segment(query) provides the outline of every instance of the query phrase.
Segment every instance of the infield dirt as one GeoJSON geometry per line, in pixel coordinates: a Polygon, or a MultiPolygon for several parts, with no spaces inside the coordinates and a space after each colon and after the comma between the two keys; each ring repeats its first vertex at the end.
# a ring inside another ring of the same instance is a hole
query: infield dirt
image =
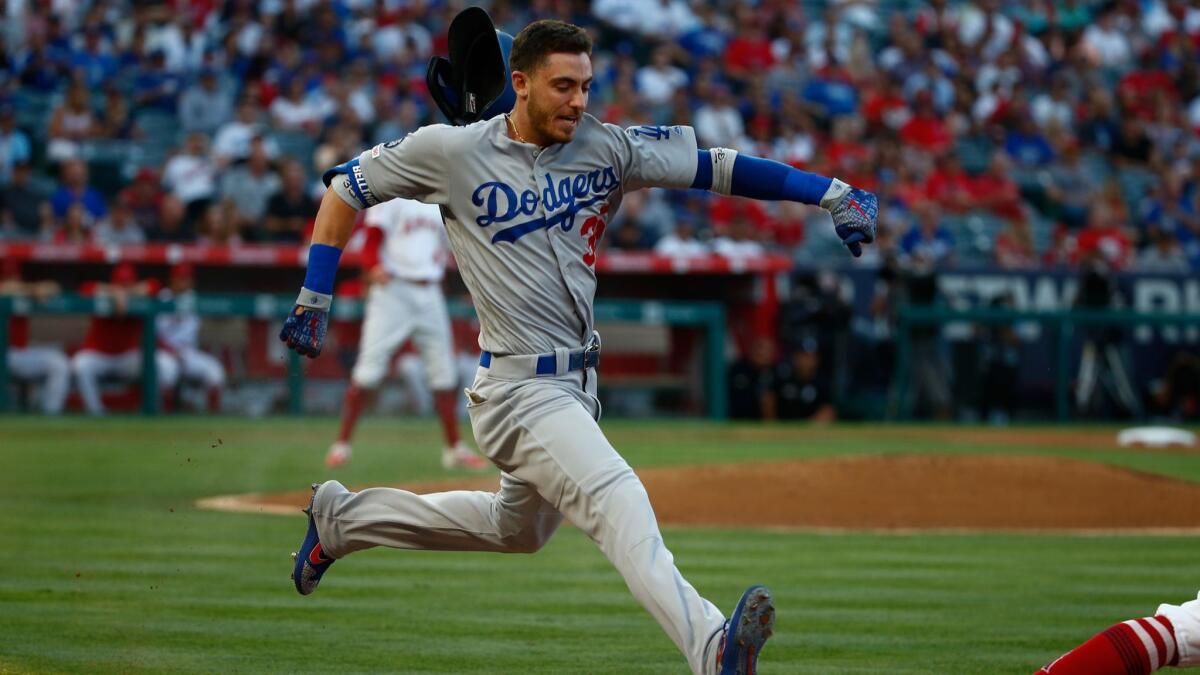
{"type": "MultiPolygon", "coordinates": [[[[930,531],[992,530],[1017,531],[1082,531],[1087,532],[1200,530],[1200,484],[1081,459],[1007,454],[933,454],[913,453],[639,469],[660,521],[666,525],[779,527],[841,530],[930,531]]],[[[238,495],[202,500],[201,506],[244,511],[294,511],[307,501],[307,490],[287,493],[238,495]]],[[[394,485],[419,493],[462,489],[495,490],[499,482],[496,476],[394,485]]]]}

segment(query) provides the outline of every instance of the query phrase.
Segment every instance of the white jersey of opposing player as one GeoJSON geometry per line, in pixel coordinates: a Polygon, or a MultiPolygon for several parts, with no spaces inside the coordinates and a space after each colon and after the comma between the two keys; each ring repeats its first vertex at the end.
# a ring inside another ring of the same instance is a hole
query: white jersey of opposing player
{"type": "Polygon", "coordinates": [[[391,276],[407,280],[439,282],[442,278],[448,254],[447,242],[439,206],[406,199],[394,199],[371,207],[365,211],[365,224],[383,229],[385,237],[379,252],[380,263],[391,276]]]}

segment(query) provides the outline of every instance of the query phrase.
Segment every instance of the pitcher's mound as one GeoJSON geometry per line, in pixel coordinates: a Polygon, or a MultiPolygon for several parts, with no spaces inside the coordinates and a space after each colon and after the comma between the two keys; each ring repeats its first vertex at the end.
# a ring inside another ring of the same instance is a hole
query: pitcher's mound
{"type": "MultiPolygon", "coordinates": [[[[1084,460],[1038,456],[901,454],[644,469],[638,472],[647,488],[660,522],[667,525],[792,527],[846,530],[976,530],[1171,531],[1200,529],[1200,484],[1183,481],[1084,460]]],[[[296,510],[308,500],[307,492],[213,498],[201,506],[255,511],[296,510]]],[[[416,483],[397,486],[420,493],[460,489],[495,490],[499,479],[487,478],[416,483]]]]}

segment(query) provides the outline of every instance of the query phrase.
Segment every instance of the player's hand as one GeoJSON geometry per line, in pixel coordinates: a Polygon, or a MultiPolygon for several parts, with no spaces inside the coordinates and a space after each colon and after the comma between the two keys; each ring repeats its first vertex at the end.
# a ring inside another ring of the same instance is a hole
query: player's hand
{"type": "Polygon", "coordinates": [[[327,331],[329,314],[332,296],[303,289],[296,303],[286,319],[280,332],[279,337],[289,348],[302,355],[314,358],[320,354],[327,331]]]}
{"type": "Polygon", "coordinates": [[[850,186],[835,179],[821,205],[831,213],[837,235],[856,258],[862,255],[862,244],[868,244],[874,241],[876,232],[878,205],[876,196],[872,193],[850,186]]]}
{"type": "Polygon", "coordinates": [[[367,282],[372,285],[379,285],[386,284],[391,281],[391,276],[386,269],[381,265],[377,265],[369,270],[366,275],[367,282]]]}

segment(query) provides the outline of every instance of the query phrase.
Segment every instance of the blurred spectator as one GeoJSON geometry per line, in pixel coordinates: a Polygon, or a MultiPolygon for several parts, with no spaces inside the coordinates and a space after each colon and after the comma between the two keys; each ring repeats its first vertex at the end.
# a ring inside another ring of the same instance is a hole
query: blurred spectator
{"type": "Polygon", "coordinates": [[[1125,68],[1132,64],[1133,50],[1126,32],[1122,30],[1117,21],[1117,10],[1115,6],[1103,11],[1097,16],[1095,21],[1083,31],[1080,49],[1092,65],[1116,71],[1125,68]]]}
{"type": "Polygon", "coordinates": [[[999,216],[1007,218],[1022,218],[1026,216],[1019,186],[1013,178],[1014,171],[1011,161],[1003,151],[996,151],[992,156],[985,170],[970,180],[970,191],[973,207],[977,210],[987,210],[999,216]]]}
{"type": "Polygon", "coordinates": [[[220,186],[220,200],[233,202],[235,208],[236,228],[241,231],[253,231],[262,226],[268,202],[281,186],[280,178],[272,168],[264,145],[261,139],[255,139],[251,145],[250,153],[245,163],[227,170],[222,176],[220,186]]]}
{"type": "MultiPolygon", "coordinates": [[[[1114,403],[1130,414],[1137,414],[1141,407],[1129,376],[1120,347],[1123,337],[1123,330],[1117,326],[1105,325],[1093,325],[1077,328],[1084,338],[1075,389],[1075,401],[1078,412],[1086,414],[1105,407],[1105,403],[1098,395],[1097,385],[1102,386],[1114,403]]],[[[1074,308],[1091,311],[1123,308],[1127,304],[1114,275],[1114,268],[1101,250],[1091,248],[1083,252],[1080,269],[1081,275],[1074,303],[1074,308]]]]}
{"type": "Polygon", "coordinates": [[[708,246],[695,238],[694,226],[690,220],[684,219],[676,222],[674,230],[661,237],[654,245],[654,252],[659,255],[682,258],[707,256],[710,251],[708,246]]]}
{"type": "MultiPolygon", "coordinates": [[[[113,269],[110,283],[87,282],[82,289],[83,294],[107,298],[113,309],[112,315],[92,316],[80,350],[74,354],[71,364],[87,413],[94,416],[104,415],[105,409],[100,393],[101,382],[104,378],[115,377],[129,381],[138,380],[142,370],[141,336],[143,318],[129,314],[129,302],[134,298],[151,296],[157,292],[158,284],[152,280],[139,280],[133,266],[123,262],[113,269]]],[[[173,389],[178,379],[179,368],[177,362],[165,350],[157,349],[154,355],[159,393],[173,389]]],[[[143,392],[143,396],[154,396],[157,392],[143,392]]]]}
{"type": "Polygon", "coordinates": [[[953,142],[953,137],[943,118],[935,109],[929,92],[924,91],[917,94],[913,114],[899,131],[900,140],[913,148],[932,154],[940,154],[949,149],[953,142]]]}
{"type": "Polygon", "coordinates": [[[113,204],[107,219],[100,222],[93,228],[92,239],[95,244],[102,245],[112,245],[139,244],[144,242],[146,238],[145,234],[136,221],[131,209],[122,200],[118,199],[113,204]]]}
{"type": "Polygon", "coordinates": [[[133,99],[139,108],[155,110],[164,113],[174,113],[182,84],[181,77],[167,69],[165,53],[160,48],[150,52],[139,65],[138,73],[133,83],[133,99]]]}
{"type": "Polygon", "coordinates": [[[1165,377],[1152,389],[1153,401],[1157,408],[1156,412],[1170,420],[1179,421],[1196,420],[1200,415],[1200,358],[1194,353],[1181,350],[1171,358],[1165,377]]]}
{"type": "Polygon", "coordinates": [[[1147,231],[1149,244],[1138,253],[1133,265],[1133,271],[1145,272],[1186,273],[1190,271],[1190,264],[1187,255],[1183,250],[1174,234],[1159,227],[1150,227],[1147,231]]]}
{"type": "Polygon", "coordinates": [[[92,28],[83,32],[83,45],[71,55],[70,64],[71,70],[82,73],[88,86],[95,89],[106,83],[116,74],[118,65],[117,59],[110,51],[103,34],[98,28],[92,28]]]}
{"type": "Polygon", "coordinates": [[[83,227],[90,227],[94,222],[106,217],[108,211],[105,199],[100,192],[88,184],[89,174],[87,165],[80,159],[70,159],[62,163],[60,170],[60,184],[50,198],[55,218],[62,219],[66,217],[70,208],[75,205],[82,206],[83,227]]]}
{"type": "Polygon", "coordinates": [[[1078,235],[1072,263],[1082,264],[1093,257],[1102,262],[1106,269],[1124,270],[1132,261],[1132,243],[1125,223],[1121,221],[1122,214],[1116,211],[1112,205],[1103,201],[1093,202],[1089,209],[1087,225],[1078,235]]]}
{"type": "Polygon", "coordinates": [[[219,359],[199,349],[200,316],[195,312],[194,269],[190,264],[182,263],[172,266],[169,276],[169,286],[159,297],[174,301],[175,312],[160,314],[156,317],[156,331],[160,347],[174,358],[178,364],[180,380],[184,382],[196,382],[203,386],[206,394],[206,408],[209,413],[220,412],[220,400],[225,381],[225,370],[219,359]]]}
{"type": "Polygon", "coordinates": [[[221,246],[229,246],[241,244],[243,239],[236,227],[235,207],[231,202],[210,204],[202,213],[197,225],[197,243],[221,246]]]}
{"type": "Polygon", "coordinates": [[[960,160],[955,153],[951,152],[943,157],[926,179],[925,192],[927,197],[937,203],[945,210],[955,213],[964,213],[975,206],[971,179],[962,168],[960,160]]]}
{"type": "Polygon", "coordinates": [[[102,127],[90,105],[88,88],[82,81],[75,81],[68,88],[63,102],[52,112],[47,132],[49,141],[46,150],[48,160],[59,162],[74,158],[79,155],[81,143],[96,137],[101,133],[102,127]]]}
{"type": "Polygon", "coordinates": [[[316,133],[324,117],[320,107],[315,100],[307,95],[304,79],[298,76],[294,76],[284,84],[284,93],[273,101],[270,106],[270,112],[273,124],[276,128],[287,131],[302,131],[308,133],[316,133]]]}
{"type": "MultiPolygon", "coordinates": [[[[381,115],[388,115],[376,126],[372,139],[375,144],[384,143],[403,138],[407,135],[421,126],[423,119],[423,113],[416,101],[410,97],[406,97],[379,111],[381,115]]],[[[346,160],[340,158],[337,163],[346,160]]],[[[330,165],[325,165],[322,171],[330,165]]]]}
{"type": "Polygon", "coordinates": [[[654,243],[654,239],[645,229],[641,227],[636,219],[623,218],[611,232],[605,233],[604,242],[609,249],[625,251],[641,251],[652,250],[654,243]]]}
{"type": "Polygon", "coordinates": [[[729,395],[729,414],[732,419],[763,419],[772,420],[777,418],[776,409],[775,385],[776,371],[775,347],[768,338],[757,338],[746,354],[742,355],[731,365],[728,377],[729,395]]]}
{"type": "Polygon", "coordinates": [[[712,88],[712,93],[696,111],[694,122],[698,143],[702,147],[727,147],[738,149],[746,144],[744,122],[740,113],[735,106],[732,94],[725,85],[717,85],[712,88]]]}
{"type": "Polygon", "coordinates": [[[158,175],[153,169],[143,168],[138,170],[132,182],[120,192],[117,199],[128,208],[134,223],[138,229],[144,231],[153,226],[157,220],[163,196],[163,191],[160,185],[158,175]]]}
{"type": "Polygon", "coordinates": [[[715,239],[712,246],[714,253],[729,258],[744,258],[761,256],[766,252],[762,242],[758,240],[758,231],[744,211],[739,210],[734,216],[727,233],[715,239]]]}
{"type": "Polygon", "coordinates": [[[1120,164],[1128,164],[1138,166],[1148,165],[1154,157],[1154,149],[1153,144],[1145,130],[1145,125],[1143,121],[1133,116],[1126,116],[1121,120],[1118,132],[1113,141],[1111,157],[1120,164]]]}
{"type": "Polygon", "coordinates": [[[1007,219],[1005,228],[997,235],[994,248],[994,263],[999,267],[1007,269],[1033,269],[1037,267],[1040,259],[1035,248],[1030,224],[1028,218],[1019,216],[1007,219]]]}
{"type": "Polygon", "coordinates": [[[316,214],[316,205],[307,192],[303,167],[297,160],[288,160],[283,166],[280,187],[271,197],[266,206],[265,239],[273,241],[300,242],[316,214]]]}
{"type": "Polygon", "coordinates": [[[182,146],[165,164],[162,177],[162,183],[186,208],[188,222],[193,221],[216,195],[216,164],[208,152],[207,139],[202,133],[190,133],[182,146]]]}
{"type": "MultiPolygon", "coordinates": [[[[29,339],[29,316],[15,314],[8,318],[8,346],[6,359],[8,372],[17,380],[39,382],[41,386],[41,412],[48,415],[56,415],[62,412],[70,383],[70,370],[68,358],[59,347],[45,345],[31,346],[29,339]]],[[[38,303],[44,302],[60,293],[60,286],[52,281],[29,282],[22,280],[20,264],[13,258],[0,259],[0,296],[29,298],[38,303]]]]}
{"type": "Polygon", "coordinates": [[[1047,171],[1043,176],[1042,188],[1047,201],[1048,214],[1072,229],[1081,228],[1085,223],[1088,206],[1093,202],[1101,186],[1093,171],[1083,164],[1079,145],[1069,142],[1063,150],[1061,161],[1047,171]]]}
{"type": "Polygon", "coordinates": [[[736,14],[737,29],[735,35],[726,45],[722,60],[726,75],[732,80],[744,86],[757,76],[770,70],[775,61],[770,42],[764,29],[762,15],[743,5],[736,14]]]}
{"type": "Polygon", "coordinates": [[[14,165],[10,183],[0,187],[0,237],[32,238],[44,235],[48,236],[53,227],[53,211],[47,196],[31,182],[32,168],[27,162],[14,165]]]}
{"type": "MultiPolygon", "coordinates": [[[[158,216],[155,222],[145,233],[147,241],[155,242],[180,243],[194,240],[193,231],[188,222],[186,215],[186,206],[179,198],[173,195],[165,195],[160,203],[158,216]]],[[[201,211],[207,209],[207,203],[201,211]]]]}
{"type": "Polygon", "coordinates": [[[201,71],[197,82],[184,91],[179,101],[179,112],[180,124],[185,132],[200,132],[210,135],[216,133],[219,128],[233,118],[233,97],[225,90],[221,88],[216,71],[210,68],[206,68],[201,71]]]}
{"type": "Polygon", "coordinates": [[[1033,118],[1021,111],[1018,119],[1016,128],[1009,131],[1004,140],[1004,148],[1015,164],[1017,169],[1035,169],[1044,167],[1052,162],[1055,158],[1055,153],[1049,141],[1039,128],[1033,118]]]}
{"type": "Polygon", "coordinates": [[[220,167],[243,160],[247,157],[253,138],[262,137],[269,157],[273,159],[278,155],[278,149],[273,141],[266,135],[267,129],[260,119],[261,112],[258,106],[252,99],[247,98],[238,103],[235,119],[220,126],[214,139],[213,146],[214,157],[220,167]]]}
{"type": "Polygon", "coordinates": [[[943,224],[939,207],[932,202],[925,201],[917,204],[913,209],[915,222],[900,240],[899,246],[904,255],[913,260],[920,258],[930,265],[942,266],[952,265],[956,257],[954,238],[943,224]]]}
{"type": "Polygon", "coordinates": [[[13,107],[8,105],[0,106],[0,188],[9,184],[12,179],[13,167],[17,164],[28,164],[31,159],[32,148],[28,136],[22,131],[16,127],[13,107]]]}
{"type": "Polygon", "coordinates": [[[51,236],[51,243],[63,245],[82,245],[92,243],[92,235],[91,231],[94,223],[87,217],[87,213],[83,205],[76,203],[70,205],[65,214],[59,221],[51,236]]]}
{"type": "Polygon", "coordinates": [[[780,364],[774,382],[777,414],[780,420],[805,420],[824,423],[835,421],[837,415],[832,400],[830,383],[819,373],[820,358],[817,339],[811,337],[804,338],[792,353],[790,360],[780,364]]]}
{"type": "Polygon", "coordinates": [[[105,102],[103,112],[99,124],[100,128],[99,135],[105,139],[116,140],[130,140],[141,136],[134,119],[125,94],[115,86],[105,87],[105,102]]]}
{"type": "Polygon", "coordinates": [[[651,55],[651,62],[637,71],[636,82],[638,92],[646,102],[652,105],[663,105],[670,101],[676,90],[688,85],[688,76],[686,72],[672,63],[672,49],[665,45],[660,45],[654,49],[651,55]]]}
{"type": "MultiPolygon", "coordinates": [[[[906,410],[920,410],[923,402],[928,405],[928,413],[940,420],[950,419],[952,412],[952,406],[949,369],[940,340],[941,325],[918,324],[910,327],[911,348],[909,353],[911,366],[910,383],[900,383],[907,387],[907,396],[902,404],[906,410]]],[[[931,307],[941,304],[936,261],[928,256],[925,250],[918,250],[912,256],[899,286],[898,306],[931,307]]]]}
{"type": "MultiPolygon", "coordinates": [[[[1017,399],[1021,341],[1012,323],[987,323],[976,328],[978,342],[980,346],[981,378],[980,388],[981,394],[980,406],[983,417],[993,424],[1002,425],[1008,424],[1014,415],[1017,399]]],[[[993,309],[1013,309],[1013,297],[1006,293],[990,303],[993,309]]]]}

